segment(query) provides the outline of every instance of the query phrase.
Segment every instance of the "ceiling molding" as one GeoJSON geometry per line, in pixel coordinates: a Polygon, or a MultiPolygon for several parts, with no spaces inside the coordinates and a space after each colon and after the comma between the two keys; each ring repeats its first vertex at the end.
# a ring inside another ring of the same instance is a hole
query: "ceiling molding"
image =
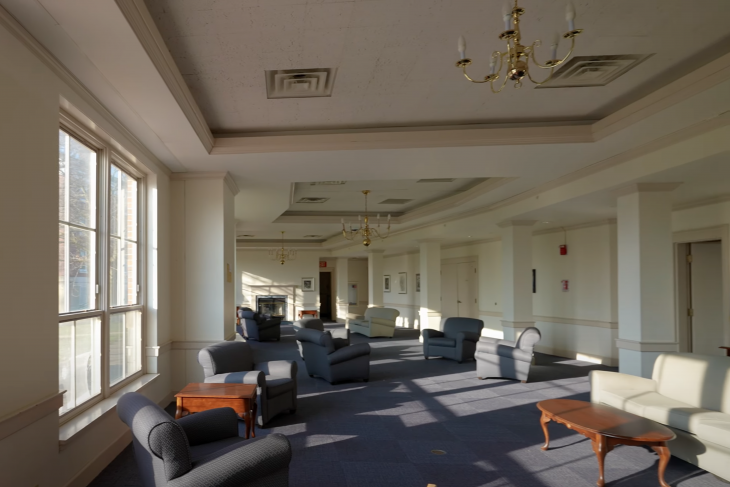
{"type": "Polygon", "coordinates": [[[441,246],[441,250],[446,250],[456,248],[467,247],[484,244],[487,244],[502,241],[501,237],[495,237],[491,238],[471,241],[464,241],[447,245],[441,246]]]}
{"type": "MultiPolygon", "coordinates": [[[[237,238],[236,243],[236,248],[247,249],[260,249],[279,248],[283,245],[281,240],[267,239],[261,239],[237,238]]],[[[321,249],[323,240],[317,239],[312,239],[308,240],[285,240],[284,243],[288,248],[303,249],[321,249]]]]}
{"type": "Polygon", "coordinates": [[[216,137],[211,155],[280,152],[327,151],[349,150],[394,149],[510,145],[589,143],[594,141],[591,125],[568,125],[517,126],[475,127],[464,126],[434,129],[430,127],[420,128],[407,127],[398,129],[358,130],[336,132],[328,131],[293,134],[284,133],[267,135],[255,134],[227,137],[216,137]]]}
{"type": "Polygon", "coordinates": [[[189,172],[185,173],[172,173],[169,180],[174,181],[193,180],[202,179],[222,180],[235,196],[241,191],[234,179],[229,172],[189,172]]]}
{"type": "MultiPolygon", "coordinates": [[[[147,161],[139,161],[144,164],[149,163],[166,175],[172,174],[171,170],[163,163],[98,100],[60,61],[28,32],[9,12],[0,5],[0,24],[17,39],[64,83],[119,133],[123,136],[130,145],[126,150],[133,149],[145,157],[147,161]]],[[[71,103],[62,98],[60,105],[78,119],[88,118],[88,113],[82,117],[78,116],[79,112],[71,103]]]]}
{"type": "Polygon", "coordinates": [[[498,228],[507,228],[521,226],[532,226],[537,223],[537,220],[513,220],[511,219],[497,223],[498,228]]]}
{"type": "Polygon", "coordinates": [[[634,183],[621,187],[613,192],[616,197],[624,196],[636,193],[670,192],[679,187],[683,183],[679,182],[667,182],[665,183],[634,183]]]}
{"type": "Polygon", "coordinates": [[[617,219],[606,219],[590,222],[568,226],[542,230],[536,231],[532,233],[533,237],[555,233],[561,233],[567,231],[572,231],[601,226],[611,225],[615,225],[617,223],[617,219]]]}
{"type": "Polygon", "coordinates": [[[680,211],[700,207],[716,204],[724,203],[730,201],[730,195],[723,195],[725,196],[720,196],[688,203],[681,204],[673,206],[672,211],[680,211]]]}
{"type": "Polygon", "coordinates": [[[594,123],[592,127],[595,140],[599,140],[616,132],[624,129],[668,108],[730,79],[730,53],[719,58],[697,69],[677,80],[655,91],[624,108],[617,111],[594,123]]]}
{"type": "Polygon", "coordinates": [[[117,4],[148,56],[167,86],[179,106],[208,153],[213,149],[215,141],[214,137],[202,113],[172,57],[143,0],[114,0],[117,4]]]}

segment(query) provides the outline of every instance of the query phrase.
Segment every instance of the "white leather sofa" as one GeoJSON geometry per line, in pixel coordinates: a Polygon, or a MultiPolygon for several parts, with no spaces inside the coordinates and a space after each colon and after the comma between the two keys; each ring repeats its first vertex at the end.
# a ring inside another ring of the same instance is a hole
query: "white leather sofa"
{"type": "Polygon", "coordinates": [[[609,405],[638,415],[668,426],[676,433],[677,437],[668,444],[672,454],[726,480],[730,480],[730,358],[686,353],[666,353],[660,355],[655,362],[651,379],[604,371],[591,371],[591,402],[609,405]]]}
{"type": "Polygon", "coordinates": [[[357,316],[354,318],[348,319],[347,326],[351,332],[361,334],[370,337],[393,337],[396,324],[396,319],[399,315],[399,311],[395,309],[389,308],[372,307],[367,309],[364,316],[357,316]]]}

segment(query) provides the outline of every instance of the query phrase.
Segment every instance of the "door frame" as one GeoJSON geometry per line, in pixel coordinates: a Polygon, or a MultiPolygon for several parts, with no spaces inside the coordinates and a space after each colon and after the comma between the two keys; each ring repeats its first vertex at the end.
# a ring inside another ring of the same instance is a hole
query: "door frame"
{"type": "Polygon", "coordinates": [[[476,282],[476,298],[477,300],[475,308],[476,315],[474,319],[480,319],[481,314],[480,303],[480,296],[479,292],[480,284],[480,274],[479,255],[469,255],[463,257],[447,258],[441,260],[441,268],[445,265],[454,265],[464,263],[475,263],[476,267],[476,273],[477,277],[476,282]]]}
{"type": "Polygon", "coordinates": [[[725,344],[730,346],[730,296],[728,292],[730,288],[730,225],[726,224],[717,226],[674,232],[672,236],[673,240],[675,287],[675,335],[681,351],[688,352],[686,337],[680,336],[680,330],[688,330],[687,310],[686,306],[688,289],[687,280],[686,252],[683,244],[687,244],[711,241],[721,241],[721,258],[723,290],[722,294],[723,298],[724,336],[725,344]]]}

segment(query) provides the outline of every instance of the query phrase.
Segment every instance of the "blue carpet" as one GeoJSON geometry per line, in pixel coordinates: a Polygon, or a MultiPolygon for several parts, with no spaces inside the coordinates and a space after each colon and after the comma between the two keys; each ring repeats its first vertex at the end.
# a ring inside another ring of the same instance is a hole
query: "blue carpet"
{"type": "MultiPolygon", "coordinates": [[[[289,479],[291,487],[425,487],[429,482],[441,487],[594,487],[598,474],[597,462],[588,440],[560,425],[550,424],[551,449],[545,453],[539,449],[544,440],[535,403],[548,398],[589,399],[588,371],[596,369],[614,370],[606,367],[539,354],[528,384],[513,381],[476,379],[474,361],[462,364],[442,359],[424,360],[417,330],[397,329],[394,339],[374,339],[353,335],[353,343],[368,342],[372,346],[370,383],[355,382],[332,386],[323,380],[310,378],[298,353],[291,326],[282,326],[282,342],[251,343],[256,350],[257,361],[282,359],[299,360],[299,405],[296,414],[278,416],[263,429],[257,427],[257,437],[275,432],[287,435],[294,447],[289,479]],[[430,450],[444,450],[445,455],[434,455],[430,450]]],[[[657,486],[657,456],[648,448],[619,446],[606,459],[607,486],[657,486]]],[[[142,487],[130,445],[90,485],[94,487],[142,487]]],[[[710,474],[672,456],[665,478],[674,487],[719,487],[728,485],[710,474]]]]}

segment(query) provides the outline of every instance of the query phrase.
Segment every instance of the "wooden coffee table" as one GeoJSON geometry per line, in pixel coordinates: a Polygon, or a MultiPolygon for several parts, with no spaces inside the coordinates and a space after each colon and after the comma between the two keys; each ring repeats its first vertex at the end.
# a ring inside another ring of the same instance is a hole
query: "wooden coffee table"
{"type": "Polygon", "coordinates": [[[666,443],[674,439],[676,435],[667,427],[642,417],[609,406],[568,399],[552,399],[539,402],[536,406],[542,411],[541,424],[546,440],[541,450],[547,450],[549,446],[549,437],[547,423],[554,421],[562,424],[591,440],[593,449],[598,459],[599,473],[598,486],[603,487],[605,483],[604,474],[604,462],[606,454],[619,444],[634,446],[650,446],[659,456],[658,476],[661,487],[671,487],[664,480],[664,474],[671,455],[666,443]]]}
{"type": "Polygon", "coordinates": [[[190,414],[216,408],[230,407],[245,421],[246,427],[245,438],[255,437],[255,426],[257,410],[257,386],[249,384],[205,383],[191,383],[175,395],[177,402],[177,407],[175,419],[179,419],[185,415],[184,413],[190,414]]]}

